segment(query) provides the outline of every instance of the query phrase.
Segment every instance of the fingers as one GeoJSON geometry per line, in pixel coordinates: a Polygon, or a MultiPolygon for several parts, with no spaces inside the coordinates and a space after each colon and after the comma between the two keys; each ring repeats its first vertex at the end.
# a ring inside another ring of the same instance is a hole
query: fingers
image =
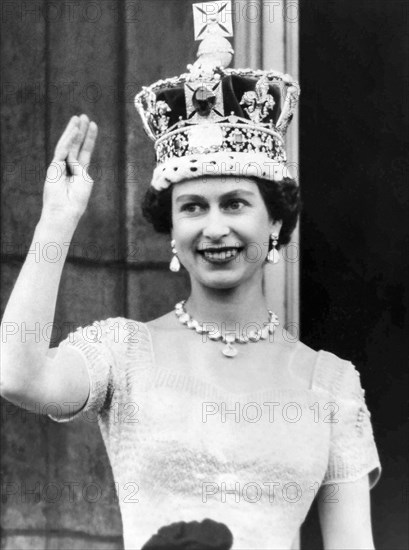
{"type": "Polygon", "coordinates": [[[81,114],[79,118],[79,131],[74,135],[70,150],[73,154],[75,158],[79,158],[78,157],[79,152],[84,140],[87,133],[88,127],[90,122],[88,116],[85,114],[81,114]]]}
{"type": "Polygon", "coordinates": [[[73,116],[70,120],[65,129],[59,140],[55,149],[54,156],[54,161],[62,161],[66,159],[74,141],[79,132],[79,128],[80,120],[78,116],[73,116]]]}
{"type": "Polygon", "coordinates": [[[89,182],[87,183],[93,184],[93,180],[89,174],[86,166],[80,164],[79,160],[74,156],[71,151],[68,155],[66,162],[70,171],[74,177],[75,176],[81,177],[82,181],[89,182]]]}
{"type": "Polygon", "coordinates": [[[78,160],[73,154],[71,151],[68,154],[66,161],[72,175],[77,176],[83,176],[84,169],[83,168],[80,164],[78,160]]]}
{"type": "Polygon", "coordinates": [[[75,115],[71,118],[56,147],[53,160],[58,161],[66,160],[70,152],[84,167],[89,165],[94,148],[98,132],[98,128],[95,122],[90,122],[87,115],[83,114],[79,117],[75,115]]]}
{"type": "Polygon", "coordinates": [[[80,151],[78,159],[81,165],[87,168],[90,162],[92,153],[94,149],[98,133],[98,127],[95,122],[90,122],[87,128],[87,132],[80,151]]]}

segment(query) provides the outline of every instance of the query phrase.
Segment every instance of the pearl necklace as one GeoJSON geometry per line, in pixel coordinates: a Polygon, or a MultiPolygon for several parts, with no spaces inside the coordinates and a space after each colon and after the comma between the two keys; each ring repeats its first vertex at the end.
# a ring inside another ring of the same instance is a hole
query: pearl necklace
{"type": "Polygon", "coordinates": [[[184,300],[175,304],[175,313],[181,324],[186,325],[189,329],[193,329],[200,334],[207,334],[209,339],[217,341],[220,340],[226,344],[222,351],[223,355],[232,358],[236,356],[239,351],[232,345],[237,342],[240,343],[257,342],[261,339],[266,339],[269,334],[274,334],[276,328],[279,324],[278,318],[276,314],[269,310],[269,320],[262,329],[248,331],[248,335],[240,335],[237,337],[235,333],[227,331],[223,334],[218,330],[208,330],[201,324],[190,316],[186,311],[184,307],[186,300],[184,300]]]}

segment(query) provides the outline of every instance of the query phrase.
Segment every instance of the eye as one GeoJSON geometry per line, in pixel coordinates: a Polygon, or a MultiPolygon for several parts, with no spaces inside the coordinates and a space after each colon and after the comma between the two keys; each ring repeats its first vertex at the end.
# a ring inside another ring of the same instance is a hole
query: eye
{"type": "Polygon", "coordinates": [[[187,204],[183,204],[180,209],[181,212],[194,213],[198,213],[203,207],[204,206],[198,203],[185,203],[187,204]]]}
{"type": "Polygon", "coordinates": [[[238,211],[236,210],[240,210],[247,204],[246,201],[245,201],[241,199],[232,199],[228,201],[227,201],[224,206],[225,207],[231,210],[238,211]]]}

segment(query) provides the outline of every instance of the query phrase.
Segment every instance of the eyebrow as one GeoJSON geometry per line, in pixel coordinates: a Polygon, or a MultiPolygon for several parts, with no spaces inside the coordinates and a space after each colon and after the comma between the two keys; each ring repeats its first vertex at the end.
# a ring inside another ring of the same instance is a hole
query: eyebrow
{"type": "MultiPolygon", "coordinates": [[[[236,197],[237,195],[252,196],[254,197],[254,192],[243,189],[236,189],[224,194],[220,197],[221,201],[229,198],[236,197]]],[[[203,195],[191,194],[184,194],[176,198],[176,203],[181,202],[185,200],[201,200],[206,201],[207,199],[203,195]]]]}

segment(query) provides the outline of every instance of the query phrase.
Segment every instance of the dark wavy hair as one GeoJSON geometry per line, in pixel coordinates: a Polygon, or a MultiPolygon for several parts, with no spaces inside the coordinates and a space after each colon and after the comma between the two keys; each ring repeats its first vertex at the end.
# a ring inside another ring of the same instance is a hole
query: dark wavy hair
{"type": "MultiPolygon", "coordinates": [[[[290,178],[285,178],[280,182],[274,182],[256,177],[251,178],[256,183],[270,216],[273,221],[281,221],[282,223],[278,244],[278,248],[289,243],[293,231],[296,225],[299,213],[301,209],[301,202],[299,186],[295,180],[290,178]]],[[[159,191],[149,186],[142,203],[142,212],[144,217],[151,223],[157,232],[169,234],[172,228],[172,187],[159,191]]]]}

